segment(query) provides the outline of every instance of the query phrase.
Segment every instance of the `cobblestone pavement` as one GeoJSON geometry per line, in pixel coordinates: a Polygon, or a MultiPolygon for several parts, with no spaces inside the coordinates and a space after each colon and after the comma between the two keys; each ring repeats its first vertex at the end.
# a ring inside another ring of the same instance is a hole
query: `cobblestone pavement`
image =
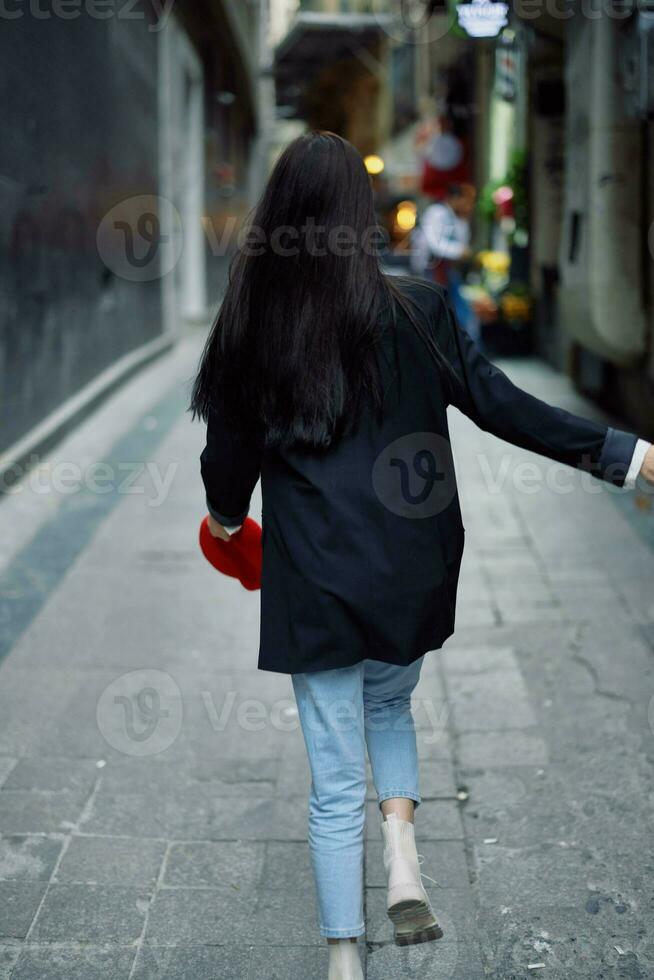
{"type": "MultiPolygon", "coordinates": [[[[58,448],[45,469],[0,504],[0,787],[0,980],[288,980],[326,977],[306,845],[307,769],[288,677],[256,671],[258,597],[217,576],[202,560],[195,543],[203,502],[198,463],[204,430],[182,411],[202,338],[195,336],[128,384],[58,448]]],[[[371,795],[366,868],[367,980],[415,977],[514,980],[535,976],[558,980],[654,977],[652,880],[654,556],[637,527],[648,518],[646,498],[625,498],[501,443],[453,415],[453,434],[467,535],[457,632],[441,653],[428,656],[416,698],[424,798],[417,820],[425,871],[438,881],[431,894],[446,931],[444,941],[407,950],[394,947],[385,915],[378,821],[371,795]]],[[[584,408],[563,379],[534,361],[508,367],[524,387],[567,406],[584,408]]]]}

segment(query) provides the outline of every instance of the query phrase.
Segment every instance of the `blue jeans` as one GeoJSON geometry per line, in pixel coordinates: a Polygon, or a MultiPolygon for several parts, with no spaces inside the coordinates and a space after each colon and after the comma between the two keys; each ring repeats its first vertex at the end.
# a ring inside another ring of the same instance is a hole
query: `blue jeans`
{"type": "Polygon", "coordinates": [[[419,805],[418,767],[415,730],[410,704],[411,696],[418,680],[423,658],[404,668],[368,659],[351,667],[292,675],[292,680],[312,776],[309,810],[309,843],[317,890],[321,935],[333,938],[355,937],[365,932],[363,914],[363,876],[366,775],[365,755],[367,746],[378,802],[395,797],[409,798],[419,805]]]}

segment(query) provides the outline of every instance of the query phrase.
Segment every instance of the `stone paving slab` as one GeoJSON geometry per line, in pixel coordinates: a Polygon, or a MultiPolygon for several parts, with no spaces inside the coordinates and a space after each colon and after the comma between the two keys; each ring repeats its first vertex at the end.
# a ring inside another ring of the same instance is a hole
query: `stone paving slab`
{"type": "Polygon", "coordinates": [[[250,933],[249,941],[254,945],[267,947],[281,942],[280,930],[283,930],[283,943],[295,946],[323,946],[325,942],[318,934],[316,927],[318,920],[317,906],[314,889],[293,890],[282,892],[276,889],[259,891],[256,914],[247,926],[243,925],[244,934],[250,933]]]}
{"type": "Polygon", "coordinates": [[[81,836],[77,835],[72,837],[56,871],[56,881],[66,883],[115,885],[125,887],[139,887],[154,888],[157,881],[166,851],[166,844],[162,841],[109,837],[81,836]]]}
{"type": "Polygon", "coordinates": [[[48,881],[53,872],[64,843],[64,837],[25,836],[23,835],[0,837],[0,880],[17,880],[48,881]]]}
{"type": "Polygon", "coordinates": [[[64,948],[48,946],[25,946],[11,975],[11,980],[128,980],[136,952],[135,948],[128,948],[115,945],[107,947],[81,946],[64,948]]]}
{"type": "Polygon", "coordinates": [[[495,976],[522,978],[531,975],[526,969],[530,963],[544,963],[546,967],[535,974],[562,980],[593,980],[597,978],[650,980],[654,965],[651,944],[640,929],[632,931],[618,924],[619,917],[580,915],[577,907],[560,905],[558,909],[531,909],[526,913],[512,907],[501,919],[482,924],[480,935],[488,970],[495,976]]]}
{"type": "Polygon", "coordinates": [[[261,886],[264,891],[271,891],[277,888],[284,894],[288,894],[294,891],[313,897],[315,889],[308,848],[304,842],[282,842],[270,841],[265,846],[265,854],[263,871],[261,879],[261,886]]]}
{"type": "Polygon", "coordinates": [[[221,889],[229,894],[234,891],[255,895],[262,879],[267,845],[242,841],[206,842],[170,844],[166,861],[163,885],[169,887],[207,887],[221,889]]]}
{"type": "Polygon", "coordinates": [[[462,734],[459,740],[459,759],[463,767],[499,767],[519,765],[527,765],[540,766],[545,764],[548,758],[548,749],[543,737],[536,731],[531,732],[525,731],[516,732],[510,731],[499,732],[471,732],[462,734]]]}
{"type": "Polygon", "coordinates": [[[11,974],[15,964],[21,952],[21,947],[17,945],[11,946],[4,946],[0,944],[0,980],[10,980],[11,974]]]}
{"type": "Polygon", "coordinates": [[[228,903],[222,891],[203,888],[163,888],[158,890],[150,907],[145,934],[145,944],[157,946],[244,944],[252,927],[252,896],[248,894],[234,893],[228,903]]]}
{"type": "Polygon", "coordinates": [[[95,944],[114,943],[126,945],[137,940],[141,934],[150,897],[144,889],[130,888],[120,886],[55,883],[49,887],[29,935],[30,941],[37,943],[88,943],[95,944]]]}
{"type": "Polygon", "coordinates": [[[468,675],[456,674],[448,675],[448,689],[450,701],[452,726],[460,733],[475,731],[497,732],[506,729],[525,729],[536,725],[536,717],[521,673],[516,667],[508,670],[498,670],[493,672],[468,675]]]}
{"type": "Polygon", "coordinates": [[[94,808],[82,825],[86,833],[175,839],[222,840],[248,839],[253,840],[277,839],[300,840],[306,839],[306,804],[301,808],[296,801],[276,798],[220,798],[208,787],[188,787],[174,796],[161,792],[149,794],[121,794],[99,793],[94,802],[94,808]]]}
{"type": "Polygon", "coordinates": [[[17,759],[9,757],[2,757],[0,760],[0,787],[3,786],[16,763],[17,759]]]}
{"type": "Polygon", "coordinates": [[[101,788],[102,794],[156,793],[178,794],[189,786],[199,790],[203,788],[217,797],[240,796],[251,796],[256,797],[276,795],[280,759],[264,757],[260,759],[196,759],[187,766],[161,758],[159,763],[152,759],[112,759],[103,770],[101,788]]]}
{"type": "Polygon", "coordinates": [[[221,978],[237,980],[250,980],[251,951],[247,948],[233,947],[228,949],[221,947],[184,946],[171,948],[144,946],[138,954],[132,980],[217,980],[221,978]]]}
{"type": "Polygon", "coordinates": [[[437,942],[424,944],[406,948],[399,948],[390,944],[374,949],[369,953],[366,976],[368,980],[408,980],[408,978],[430,978],[430,980],[486,980],[477,944],[473,942],[449,943],[442,940],[437,942]]]}
{"type": "Polygon", "coordinates": [[[48,756],[19,759],[7,777],[3,785],[4,790],[27,790],[43,792],[75,792],[88,795],[94,787],[98,774],[96,761],[76,758],[70,759],[48,756]]]}
{"type": "MultiPolygon", "coordinates": [[[[321,947],[293,947],[283,948],[276,946],[270,946],[266,949],[256,949],[252,950],[248,980],[260,980],[264,977],[268,980],[306,980],[311,977],[319,978],[327,976],[328,959],[326,950],[321,947]]],[[[363,962],[363,954],[360,947],[360,954],[363,962]]]]}
{"type": "Polygon", "coordinates": [[[286,893],[275,890],[259,890],[256,898],[251,894],[233,891],[226,899],[224,889],[192,888],[164,888],[158,891],[150,910],[145,935],[146,945],[236,945],[269,946],[281,942],[280,929],[283,928],[283,941],[285,945],[306,946],[322,946],[324,942],[316,931],[316,909],[313,896],[305,891],[286,893]]]}
{"type": "Polygon", "coordinates": [[[47,887],[45,882],[33,881],[0,881],[0,940],[24,939],[28,932],[36,914],[47,887]]]}
{"type": "Polygon", "coordinates": [[[13,790],[1,789],[0,794],[0,833],[7,835],[27,833],[54,833],[64,831],[76,824],[83,812],[87,795],[65,791],[59,792],[36,792],[25,790],[13,790]]]}
{"type": "Polygon", "coordinates": [[[425,760],[434,761],[452,761],[452,747],[450,734],[444,726],[446,722],[446,712],[439,719],[438,725],[432,729],[419,729],[416,733],[418,756],[421,762],[425,760]]]}

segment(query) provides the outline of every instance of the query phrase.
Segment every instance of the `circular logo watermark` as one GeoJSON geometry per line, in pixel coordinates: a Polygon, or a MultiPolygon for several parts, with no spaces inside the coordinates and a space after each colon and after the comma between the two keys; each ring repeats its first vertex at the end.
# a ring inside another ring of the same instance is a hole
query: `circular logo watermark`
{"type": "Polygon", "coordinates": [[[113,748],[126,755],[140,757],[155,755],[167,749],[175,740],[180,733],[183,717],[183,704],[180,689],[172,677],[165,672],[153,669],[141,669],[126,673],[112,681],[104,690],[98,700],[96,711],[97,724],[106,742],[113,748]]]}
{"type": "Polygon", "coordinates": [[[147,282],[165,276],[175,267],[181,256],[183,245],[183,238],[181,217],[176,207],[167,199],[152,195],[141,195],[129,198],[115,205],[103,218],[99,225],[96,237],[97,250],[102,261],[117,277],[136,282],[147,282]]]}
{"type": "Polygon", "coordinates": [[[393,513],[409,519],[422,519],[432,517],[443,512],[454,499],[456,494],[455,470],[450,445],[447,439],[434,432],[414,432],[401,437],[389,444],[378,456],[373,466],[372,477],[373,488],[378,498],[385,507],[393,513]]]}
{"type": "Polygon", "coordinates": [[[450,4],[444,9],[436,10],[434,4],[428,0],[391,0],[390,6],[387,0],[373,0],[373,11],[380,27],[394,41],[404,44],[426,44],[443,38],[448,34],[456,22],[456,5],[450,4]]]}

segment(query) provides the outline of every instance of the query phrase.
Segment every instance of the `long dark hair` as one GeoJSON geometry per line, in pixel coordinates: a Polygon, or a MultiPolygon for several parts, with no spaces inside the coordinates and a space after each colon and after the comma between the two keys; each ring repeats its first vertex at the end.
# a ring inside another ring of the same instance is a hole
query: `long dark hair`
{"type": "Polygon", "coordinates": [[[229,286],[205,347],[193,389],[190,410],[207,421],[212,406],[220,410],[239,435],[262,440],[265,446],[327,448],[357,421],[366,403],[379,413],[384,399],[375,348],[383,308],[395,311],[395,301],[405,306],[404,296],[381,271],[378,254],[379,232],[375,217],[371,183],[360,154],[349,142],[331,132],[311,132],[293,141],[280,156],[231,267],[229,286]]]}

